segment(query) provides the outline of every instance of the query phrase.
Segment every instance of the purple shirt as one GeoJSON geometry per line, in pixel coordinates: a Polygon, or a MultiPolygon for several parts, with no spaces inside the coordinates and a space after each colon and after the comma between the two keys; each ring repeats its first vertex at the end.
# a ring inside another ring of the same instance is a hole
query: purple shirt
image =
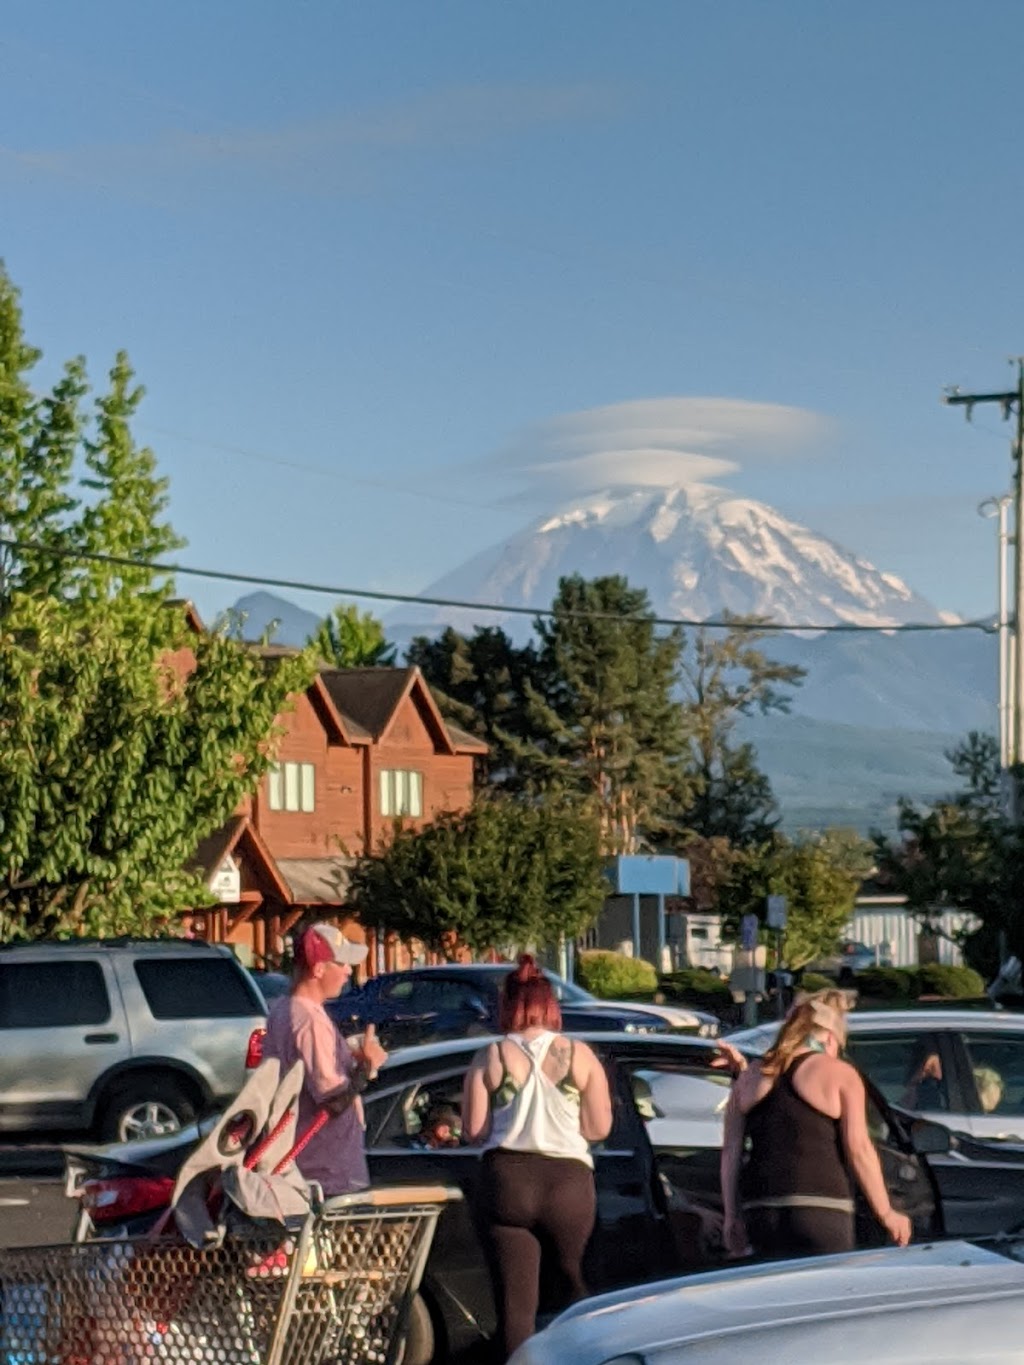
{"type": "MultiPolygon", "coordinates": [[[[304,1063],[305,1075],[299,1101],[296,1137],[301,1138],[329,1096],[350,1084],[358,1063],[343,1036],[320,1004],[292,995],[275,1000],[269,1010],[263,1055],[279,1059],[283,1076],[298,1059],[304,1063]]],[[[361,1099],[357,1096],[342,1112],[331,1116],[296,1159],[302,1176],[321,1185],[325,1197],[367,1188],[369,1179],[364,1147],[364,1125],[361,1099]]]]}

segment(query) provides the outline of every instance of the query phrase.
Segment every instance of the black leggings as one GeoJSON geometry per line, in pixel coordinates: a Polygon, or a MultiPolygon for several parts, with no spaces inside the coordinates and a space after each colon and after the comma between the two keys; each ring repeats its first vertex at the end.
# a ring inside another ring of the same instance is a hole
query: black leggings
{"type": "Polygon", "coordinates": [[[855,1250],[855,1222],[853,1214],[834,1209],[809,1206],[776,1208],[751,1208],[745,1212],[744,1221],[751,1245],[756,1255],[766,1259],[792,1258],[845,1252],[855,1250]]]}
{"type": "Polygon", "coordinates": [[[582,1278],[582,1259],[597,1216],[593,1170],[579,1160],[497,1149],[486,1153],[483,1164],[481,1210],[493,1257],[499,1326],[505,1352],[508,1356],[535,1331],[540,1289],[541,1236],[550,1241],[569,1290],[569,1303],[586,1296],[587,1291],[582,1278]]]}

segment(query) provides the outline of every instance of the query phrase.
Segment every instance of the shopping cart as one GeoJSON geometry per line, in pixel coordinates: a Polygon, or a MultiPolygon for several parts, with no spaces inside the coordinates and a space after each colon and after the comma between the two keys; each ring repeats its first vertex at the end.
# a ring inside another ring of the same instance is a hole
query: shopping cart
{"type": "Polygon", "coordinates": [[[0,1251],[0,1365],[137,1365],[156,1360],[178,1365],[335,1365],[396,1365],[403,1348],[410,1304],[419,1286],[440,1210],[460,1192],[438,1187],[387,1187],[331,1199],[295,1228],[233,1232],[215,1245],[193,1246],[177,1239],[90,1242],[0,1251]]]}

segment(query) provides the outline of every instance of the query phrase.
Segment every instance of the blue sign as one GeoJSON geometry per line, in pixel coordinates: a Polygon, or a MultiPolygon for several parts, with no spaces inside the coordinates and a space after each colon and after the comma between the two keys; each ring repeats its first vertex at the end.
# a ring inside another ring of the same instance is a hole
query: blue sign
{"type": "Polygon", "coordinates": [[[630,855],[617,857],[609,870],[609,877],[615,890],[620,894],[643,895],[684,896],[690,894],[689,861],[672,856],[650,855],[630,855]]]}
{"type": "Polygon", "coordinates": [[[747,914],[742,917],[741,924],[741,946],[743,950],[752,951],[757,947],[758,941],[759,921],[757,916],[753,914],[747,914]]]}

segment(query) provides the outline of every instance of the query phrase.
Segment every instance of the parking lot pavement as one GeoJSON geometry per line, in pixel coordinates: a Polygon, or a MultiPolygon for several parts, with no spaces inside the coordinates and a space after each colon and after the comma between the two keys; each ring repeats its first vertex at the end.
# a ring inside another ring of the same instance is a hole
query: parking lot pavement
{"type": "Polygon", "coordinates": [[[6,1141],[0,1148],[0,1247],[9,1247],[47,1244],[69,1240],[76,1218],[76,1207],[64,1194],[64,1163],[60,1148],[49,1144],[15,1144],[6,1141]]]}

